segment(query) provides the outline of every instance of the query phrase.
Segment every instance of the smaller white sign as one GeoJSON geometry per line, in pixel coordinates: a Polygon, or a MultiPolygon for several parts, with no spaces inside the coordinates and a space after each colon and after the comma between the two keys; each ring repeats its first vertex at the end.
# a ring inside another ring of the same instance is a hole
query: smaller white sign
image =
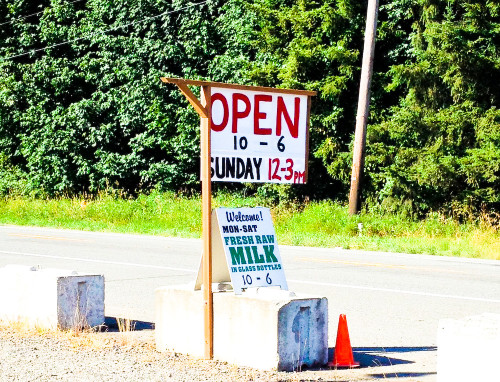
{"type": "Polygon", "coordinates": [[[269,208],[257,207],[255,208],[216,208],[216,213],[219,230],[233,288],[235,294],[241,294],[243,289],[255,287],[280,286],[282,290],[288,290],[275,233],[269,208]]]}

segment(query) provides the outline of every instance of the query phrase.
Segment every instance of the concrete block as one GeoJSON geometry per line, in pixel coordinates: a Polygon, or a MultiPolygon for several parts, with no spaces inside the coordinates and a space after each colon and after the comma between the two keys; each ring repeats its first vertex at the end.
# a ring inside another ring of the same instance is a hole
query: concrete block
{"type": "Polygon", "coordinates": [[[460,320],[444,319],[439,321],[437,341],[437,382],[468,382],[472,381],[493,382],[500,380],[500,369],[498,361],[498,350],[500,346],[500,314],[485,313],[481,315],[469,317],[460,320]]]}
{"type": "Polygon", "coordinates": [[[94,327],[104,323],[104,277],[100,275],[81,274],[68,270],[13,265],[9,265],[0,269],[0,320],[11,322],[23,322],[30,326],[49,329],[67,329],[79,327],[94,327]]]}
{"type": "MultiPolygon", "coordinates": [[[[241,296],[230,292],[214,293],[214,358],[234,364],[268,370],[294,371],[304,366],[325,365],[328,360],[328,300],[323,297],[297,296],[292,292],[269,288],[247,289],[241,296]]],[[[155,324],[156,346],[159,351],[169,350],[202,357],[204,350],[203,293],[188,287],[175,286],[156,289],[156,317],[155,324]]]]}

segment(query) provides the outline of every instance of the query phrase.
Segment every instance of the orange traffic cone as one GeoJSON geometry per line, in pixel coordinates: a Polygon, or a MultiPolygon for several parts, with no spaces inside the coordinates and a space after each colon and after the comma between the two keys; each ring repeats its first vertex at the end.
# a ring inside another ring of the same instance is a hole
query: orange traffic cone
{"type": "Polygon", "coordinates": [[[359,363],[354,361],[354,360],[347,324],[346,318],[345,314],[340,314],[336,342],[334,353],[333,361],[329,362],[327,366],[338,368],[352,368],[359,367],[359,363]]]}

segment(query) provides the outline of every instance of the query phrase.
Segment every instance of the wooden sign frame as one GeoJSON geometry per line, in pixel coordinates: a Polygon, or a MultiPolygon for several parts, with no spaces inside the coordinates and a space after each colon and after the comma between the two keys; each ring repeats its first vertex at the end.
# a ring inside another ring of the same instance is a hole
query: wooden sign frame
{"type": "MultiPolygon", "coordinates": [[[[162,82],[176,85],[184,95],[200,116],[201,142],[201,171],[202,193],[202,231],[203,251],[202,255],[203,281],[204,316],[205,349],[204,354],[206,359],[213,359],[213,305],[212,282],[212,228],[211,191],[211,88],[214,87],[287,94],[314,96],[318,93],[314,91],[297,90],[230,84],[208,81],[191,80],[176,78],[160,77],[162,82]],[[200,86],[200,101],[189,88],[189,86],[200,86]]],[[[307,176],[308,135],[309,127],[310,98],[308,96],[306,135],[306,178],[307,176]]]]}

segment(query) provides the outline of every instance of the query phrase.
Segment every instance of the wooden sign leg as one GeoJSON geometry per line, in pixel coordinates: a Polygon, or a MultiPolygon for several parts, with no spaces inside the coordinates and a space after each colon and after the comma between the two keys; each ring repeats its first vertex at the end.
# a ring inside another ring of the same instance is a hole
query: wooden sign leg
{"type": "Polygon", "coordinates": [[[201,118],[201,164],[202,186],[202,227],[203,249],[203,285],[204,307],[204,321],[205,349],[204,354],[206,359],[213,359],[213,306],[212,283],[212,272],[211,217],[211,153],[210,130],[210,107],[211,103],[209,86],[201,86],[201,103],[207,112],[207,116],[201,118]]]}

